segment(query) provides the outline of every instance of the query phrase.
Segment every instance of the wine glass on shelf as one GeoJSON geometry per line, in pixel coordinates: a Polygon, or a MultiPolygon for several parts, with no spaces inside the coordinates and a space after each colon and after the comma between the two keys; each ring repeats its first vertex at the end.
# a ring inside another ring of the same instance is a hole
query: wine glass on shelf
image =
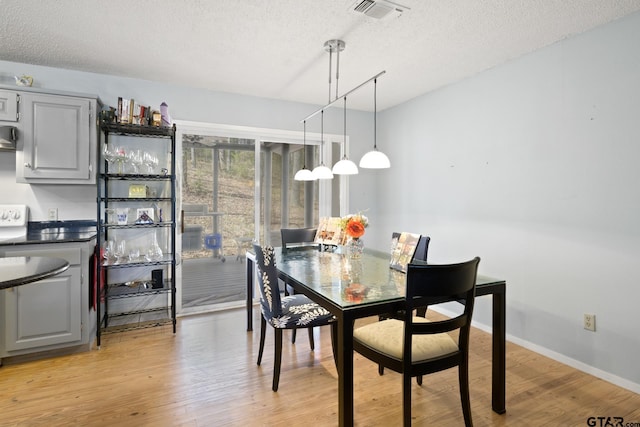
{"type": "Polygon", "coordinates": [[[108,165],[108,169],[112,169],[110,165],[114,163],[116,159],[114,152],[110,150],[108,144],[104,144],[103,147],[103,156],[106,161],[107,161],[108,165]]]}
{"type": "Polygon", "coordinates": [[[158,165],[158,157],[153,154],[146,152],[144,154],[144,163],[147,167],[147,171],[149,174],[153,174],[157,165],[158,165]]]}
{"type": "Polygon", "coordinates": [[[114,150],[114,156],[115,160],[118,164],[118,169],[117,173],[119,174],[123,174],[124,172],[124,164],[126,160],[126,153],[123,147],[115,147],[114,150]]]}

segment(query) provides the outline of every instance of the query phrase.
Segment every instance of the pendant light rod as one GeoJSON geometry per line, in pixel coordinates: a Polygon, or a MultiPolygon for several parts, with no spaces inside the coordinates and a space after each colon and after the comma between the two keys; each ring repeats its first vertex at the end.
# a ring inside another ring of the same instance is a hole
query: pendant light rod
{"type": "Polygon", "coordinates": [[[368,83],[386,73],[386,70],[385,70],[368,79],[352,89],[338,97],[324,106],[309,115],[301,120],[299,122],[304,122],[308,120],[316,115],[325,109],[329,107],[339,100],[349,95],[368,83]]]}
{"type": "Polygon", "coordinates": [[[378,78],[374,79],[374,150],[378,149],[377,148],[377,79],[378,78]]]}

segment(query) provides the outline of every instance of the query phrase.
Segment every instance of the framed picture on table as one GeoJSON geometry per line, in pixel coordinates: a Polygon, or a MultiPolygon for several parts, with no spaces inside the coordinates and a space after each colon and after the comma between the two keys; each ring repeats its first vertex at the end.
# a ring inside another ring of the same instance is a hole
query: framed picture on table
{"type": "Polygon", "coordinates": [[[421,235],[412,233],[402,232],[395,242],[395,238],[392,244],[390,267],[392,268],[406,273],[407,269],[407,265],[411,262],[417,246],[420,239],[421,235]]]}
{"type": "Polygon", "coordinates": [[[326,245],[332,245],[336,246],[344,243],[345,236],[341,226],[341,217],[324,217],[320,218],[314,242],[326,245]]]}

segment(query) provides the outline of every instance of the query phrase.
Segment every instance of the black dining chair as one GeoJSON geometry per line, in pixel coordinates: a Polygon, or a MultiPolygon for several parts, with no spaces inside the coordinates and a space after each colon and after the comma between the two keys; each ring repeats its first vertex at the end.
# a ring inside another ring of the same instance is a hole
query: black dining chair
{"type": "MultiPolygon", "coordinates": [[[[257,365],[261,365],[265,340],[267,323],[272,326],[275,332],[275,343],[274,368],[272,390],[277,392],[279,382],[282,351],[282,342],[283,330],[290,329],[294,331],[299,328],[307,328],[310,333],[310,342],[311,350],[314,350],[313,334],[313,327],[332,324],[332,348],[334,343],[337,330],[336,318],[328,311],[302,294],[298,294],[281,297],[279,289],[275,255],[273,247],[269,246],[263,247],[254,243],[253,245],[255,256],[262,314],[261,319],[260,344],[257,365]]],[[[336,359],[336,355],[334,350],[334,362],[336,359]]]]}
{"type": "Polygon", "coordinates": [[[378,364],[402,374],[403,384],[403,426],[411,426],[411,378],[433,373],[457,366],[462,408],[466,426],[472,426],[471,410],[469,392],[468,365],[469,336],[474,305],[477,270],[480,259],[477,257],[469,261],[457,264],[437,265],[423,265],[409,264],[407,271],[406,294],[403,304],[404,319],[390,319],[365,325],[354,330],[354,350],[378,364]],[[453,301],[462,302],[465,308],[461,314],[449,319],[438,321],[428,321],[424,318],[412,314],[415,307],[440,304],[453,301]],[[458,337],[455,341],[448,333],[458,330],[458,337]]]}
{"type": "MultiPolygon", "coordinates": [[[[317,228],[281,228],[281,238],[283,251],[293,246],[297,247],[306,246],[313,244],[317,232],[317,228]]],[[[284,288],[285,295],[294,294],[295,292],[292,287],[285,283],[284,288]]],[[[295,343],[296,335],[295,329],[292,333],[292,343],[295,343]]],[[[310,333],[310,340],[313,340],[313,335],[311,330],[310,333]]]]}
{"type": "Polygon", "coordinates": [[[294,245],[298,246],[302,246],[306,245],[313,244],[316,236],[317,228],[282,228],[281,233],[282,247],[285,249],[294,245]]]}
{"type": "MultiPolygon", "coordinates": [[[[421,235],[411,261],[416,260],[427,261],[427,257],[430,240],[429,236],[421,235]]],[[[395,312],[387,313],[379,315],[379,320],[384,320],[390,318],[402,319],[404,314],[403,311],[397,311],[395,312]]],[[[425,318],[428,307],[424,306],[416,307],[416,315],[425,318]]],[[[397,242],[401,234],[400,232],[392,232],[392,242],[397,242]]],[[[384,366],[379,364],[378,369],[379,375],[384,375],[384,366]]],[[[422,385],[422,376],[417,377],[418,384],[422,385]]],[[[393,243],[392,248],[393,250],[394,244],[393,243]]]]}

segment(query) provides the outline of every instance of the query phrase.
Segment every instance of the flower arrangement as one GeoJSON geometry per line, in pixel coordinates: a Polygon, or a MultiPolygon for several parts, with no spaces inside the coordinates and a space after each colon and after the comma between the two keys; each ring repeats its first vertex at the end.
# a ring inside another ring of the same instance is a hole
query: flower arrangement
{"type": "Polygon", "coordinates": [[[368,225],[368,218],[360,213],[356,214],[351,214],[347,215],[341,219],[341,225],[346,234],[352,238],[357,239],[364,235],[365,229],[368,225]]]}

